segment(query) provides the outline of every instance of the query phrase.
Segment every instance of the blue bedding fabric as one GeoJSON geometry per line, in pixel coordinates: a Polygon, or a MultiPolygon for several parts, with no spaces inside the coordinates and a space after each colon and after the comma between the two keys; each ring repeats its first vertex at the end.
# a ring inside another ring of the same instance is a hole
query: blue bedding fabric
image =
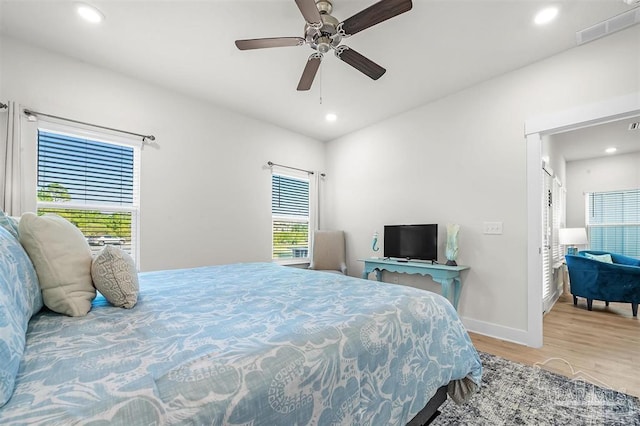
{"type": "MultiPolygon", "coordinates": [[[[11,398],[25,345],[25,337],[30,318],[43,307],[43,301],[35,269],[28,255],[14,234],[7,230],[0,220],[0,408],[11,398]]],[[[0,218],[4,217],[4,213],[0,209],[0,218]]]]}
{"type": "Polygon", "coordinates": [[[86,317],[68,317],[46,311],[34,316],[29,324],[25,349],[12,398],[0,411],[0,424],[93,424],[145,425],[184,424],[235,425],[312,425],[403,425],[419,412],[440,387],[452,381],[481,383],[481,361],[452,305],[438,294],[413,288],[265,263],[251,263],[145,273],[140,274],[141,292],[137,306],[131,310],[112,307],[99,297],[86,317]]]}

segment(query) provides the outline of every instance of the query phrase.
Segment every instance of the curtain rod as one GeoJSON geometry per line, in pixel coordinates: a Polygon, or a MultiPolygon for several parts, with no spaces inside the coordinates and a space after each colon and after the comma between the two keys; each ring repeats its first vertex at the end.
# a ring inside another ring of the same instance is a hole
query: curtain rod
{"type": "MultiPolygon", "coordinates": [[[[309,174],[313,175],[316,173],[313,171],[307,170],[289,166],[273,163],[272,161],[268,161],[267,164],[270,167],[276,166],[290,169],[305,172],[309,174]]],[[[320,173],[321,178],[326,176],[324,173],[320,173]]]]}
{"type": "Polygon", "coordinates": [[[51,118],[74,123],[84,125],[95,127],[102,129],[108,130],[140,137],[144,143],[148,140],[155,141],[155,136],[151,135],[146,135],[123,130],[108,127],[75,120],[57,116],[44,113],[28,109],[24,109],[23,112],[28,116],[43,116],[51,118]]]}

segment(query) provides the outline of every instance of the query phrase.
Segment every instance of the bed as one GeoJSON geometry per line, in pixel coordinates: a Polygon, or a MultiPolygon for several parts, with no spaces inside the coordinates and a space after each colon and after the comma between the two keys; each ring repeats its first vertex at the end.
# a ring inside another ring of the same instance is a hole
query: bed
{"type": "Polygon", "coordinates": [[[68,317],[44,309],[34,315],[29,322],[12,396],[0,410],[0,424],[96,424],[148,425],[183,424],[244,425],[346,424],[401,425],[409,423],[444,386],[456,401],[463,402],[479,387],[482,369],[480,359],[451,304],[437,294],[408,287],[265,263],[249,263],[141,273],[139,303],[132,309],[116,308],[98,295],[86,317],[68,317]]]}

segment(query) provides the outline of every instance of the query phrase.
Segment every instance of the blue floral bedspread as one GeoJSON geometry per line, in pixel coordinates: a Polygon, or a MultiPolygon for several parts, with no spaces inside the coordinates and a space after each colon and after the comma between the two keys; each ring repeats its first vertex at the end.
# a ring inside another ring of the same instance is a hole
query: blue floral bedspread
{"type": "Polygon", "coordinates": [[[177,424],[237,425],[401,425],[407,423],[444,384],[465,378],[479,385],[482,371],[480,359],[451,304],[439,295],[409,287],[263,263],[253,263],[145,273],[140,274],[141,290],[138,304],[132,311],[110,306],[99,296],[87,317],[68,317],[46,311],[34,316],[29,325],[26,347],[12,398],[0,411],[0,424],[87,424],[154,425],[177,424]]]}

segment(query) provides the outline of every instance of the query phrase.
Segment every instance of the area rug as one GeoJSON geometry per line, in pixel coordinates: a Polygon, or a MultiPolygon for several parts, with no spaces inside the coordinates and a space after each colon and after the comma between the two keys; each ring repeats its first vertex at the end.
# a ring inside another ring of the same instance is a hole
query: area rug
{"type": "MultiPolygon", "coordinates": [[[[593,425],[640,426],[640,400],[635,397],[586,382],[590,379],[586,374],[578,372],[571,379],[547,371],[537,366],[532,367],[516,363],[485,353],[480,353],[483,364],[483,379],[481,388],[468,403],[458,407],[450,398],[441,407],[442,414],[433,421],[432,425],[593,425]]],[[[557,358],[546,362],[566,362],[557,358]]]]}

